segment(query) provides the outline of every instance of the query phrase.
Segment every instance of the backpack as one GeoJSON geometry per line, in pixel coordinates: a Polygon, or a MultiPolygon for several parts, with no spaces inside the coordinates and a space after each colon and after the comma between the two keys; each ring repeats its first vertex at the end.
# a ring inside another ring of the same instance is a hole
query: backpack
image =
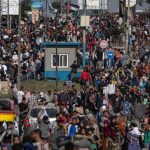
{"type": "Polygon", "coordinates": [[[102,116],[102,113],[101,115],[99,111],[96,116],[96,120],[98,123],[99,125],[101,123],[102,119],[101,120],[102,116]]]}
{"type": "Polygon", "coordinates": [[[73,73],[77,73],[77,68],[76,67],[72,67],[71,72],[73,73]]]}
{"type": "Polygon", "coordinates": [[[27,64],[25,63],[24,62],[22,68],[24,71],[27,70],[27,64]]]}
{"type": "Polygon", "coordinates": [[[36,70],[39,71],[41,70],[41,66],[39,62],[36,67],[36,70]]]}
{"type": "Polygon", "coordinates": [[[2,75],[4,75],[4,68],[5,67],[1,66],[0,73],[2,75]]]}

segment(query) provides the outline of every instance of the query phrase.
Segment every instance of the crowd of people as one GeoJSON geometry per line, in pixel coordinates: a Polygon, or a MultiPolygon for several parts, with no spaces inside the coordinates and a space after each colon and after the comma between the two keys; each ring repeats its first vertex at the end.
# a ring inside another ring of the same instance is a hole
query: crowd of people
{"type": "MultiPolygon", "coordinates": [[[[71,76],[71,80],[78,83],[79,87],[75,83],[72,87],[68,87],[64,82],[61,92],[56,90],[52,92],[50,88],[47,93],[42,91],[38,93],[35,91],[26,91],[22,88],[19,92],[15,87],[17,81],[18,65],[18,35],[17,28],[0,30],[0,74],[1,80],[10,82],[13,88],[14,99],[19,108],[20,114],[27,112],[34,106],[44,106],[49,104],[53,104],[57,111],[56,120],[56,126],[54,131],[51,127],[48,116],[38,117],[39,128],[33,130],[27,135],[18,132],[13,137],[13,142],[11,142],[12,135],[7,133],[1,141],[2,146],[2,150],[30,150],[46,150],[57,149],[63,145],[65,150],[75,150],[79,148],[86,148],[94,150],[139,150],[143,148],[150,149],[150,63],[150,54],[149,50],[150,46],[150,14],[143,13],[138,15],[130,21],[131,29],[129,29],[131,44],[129,43],[128,57],[124,47],[115,48],[117,41],[122,47],[125,33],[115,33],[111,30],[115,28],[117,32],[120,27],[119,17],[115,14],[111,14],[106,16],[95,16],[90,17],[90,26],[86,30],[86,64],[79,78],[75,77],[82,64],[82,46],[77,49],[77,60],[70,66],[71,76]],[[106,39],[110,45],[105,49],[101,49],[99,45],[100,41],[106,39]],[[60,135],[61,137],[54,140],[55,135],[60,135]],[[141,49],[144,53],[140,53],[141,49]]],[[[22,24],[21,47],[21,77],[22,81],[30,80],[34,79],[39,81],[44,79],[43,73],[44,71],[44,59],[45,53],[44,48],[40,48],[40,41],[49,41],[54,42],[58,41],[73,42],[78,42],[82,43],[83,30],[80,26],[80,17],[75,15],[71,17],[54,17],[49,18],[48,24],[44,26],[43,19],[33,25],[29,20],[25,19],[22,24]]],[[[0,130],[2,137],[5,132],[5,128],[0,130]]]]}
{"type": "MultiPolygon", "coordinates": [[[[44,72],[44,48],[40,49],[40,45],[39,45],[41,41],[50,41],[55,42],[57,37],[57,41],[74,42],[79,42],[82,44],[82,29],[80,26],[80,17],[76,16],[71,17],[64,17],[50,18],[47,26],[45,26],[42,19],[34,25],[30,21],[25,19],[22,25],[21,51],[21,68],[22,80],[33,79],[42,80],[43,78],[42,72],[44,72]]],[[[114,42],[120,43],[125,38],[125,34],[118,31],[120,27],[119,17],[114,14],[102,17],[90,17],[90,27],[87,28],[86,43],[87,41],[86,52],[86,64],[91,66],[93,63],[96,67],[97,61],[102,61],[103,57],[103,52],[99,46],[99,42],[103,39],[108,40],[109,43],[114,42]],[[117,29],[114,32],[113,29],[117,29]]],[[[1,48],[0,54],[1,62],[0,66],[1,74],[1,80],[9,79],[14,83],[16,83],[18,59],[18,35],[17,28],[12,29],[1,29],[0,34],[0,50],[1,48]]],[[[140,56],[136,55],[133,56],[133,59],[137,59],[135,60],[138,61],[145,59],[149,62],[148,57],[149,53],[145,56],[144,54],[148,51],[149,47],[148,43],[149,43],[149,14],[141,14],[134,18],[131,22],[132,27],[129,32],[130,34],[130,39],[132,43],[135,50],[140,51],[144,51],[140,56]],[[138,44],[135,43],[138,41],[138,44]]],[[[77,58],[78,56],[77,62],[79,66],[81,66],[82,60],[82,46],[77,50],[77,58]]],[[[111,49],[118,53],[118,58],[122,53],[124,49],[111,49]]]]}

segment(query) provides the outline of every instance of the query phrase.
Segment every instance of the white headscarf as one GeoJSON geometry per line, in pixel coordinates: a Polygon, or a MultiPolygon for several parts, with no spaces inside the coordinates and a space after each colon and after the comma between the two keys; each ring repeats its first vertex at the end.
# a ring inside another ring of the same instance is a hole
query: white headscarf
{"type": "Polygon", "coordinates": [[[134,127],[134,129],[130,132],[132,133],[130,134],[141,135],[140,131],[139,131],[138,127],[134,127]]]}

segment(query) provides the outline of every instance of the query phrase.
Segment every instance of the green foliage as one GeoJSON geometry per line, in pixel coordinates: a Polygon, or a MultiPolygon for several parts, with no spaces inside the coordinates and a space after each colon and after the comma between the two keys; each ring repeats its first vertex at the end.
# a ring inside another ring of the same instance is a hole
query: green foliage
{"type": "Polygon", "coordinates": [[[10,90],[9,93],[5,94],[7,93],[4,93],[0,92],[0,98],[3,99],[3,98],[6,99],[12,98],[12,94],[10,90]]]}
{"type": "Polygon", "coordinates": [[[117,26],[115,27],[111,27],[109,30],[110,35],[116,37],[114,38],[118,38],[120,35],[120,34],[125,32],[123,27],[119,27],[117,26]]]}
{"type": "Polygon", "coordinates": [[[21,7],[21,12],[22,18],[23,18],[27,17],[26,13],[27,11],[31,11],[31,1],[29,0],[24,0],[23,2],[22,0],[21,7]]]}
{"type": "MultiPolygon", "coordinates": [[[[55,82],[56,81],[50,81],[44,80],[42,81],[30,80],[28,81],[22,82],[22,85],[24,89],[24,91],[31,91],[42,92],[40,91],[44,92],[48,92],[46,91],[50,90],[54,91],[56,89],[55,82]]],[[[64,82],[59,81],[58,84],[58,91],[62,91],[63,88],[64,90],[64,82]]],[[[78,90],[80,88],[80,84],[74,84],[78,90]]]]}

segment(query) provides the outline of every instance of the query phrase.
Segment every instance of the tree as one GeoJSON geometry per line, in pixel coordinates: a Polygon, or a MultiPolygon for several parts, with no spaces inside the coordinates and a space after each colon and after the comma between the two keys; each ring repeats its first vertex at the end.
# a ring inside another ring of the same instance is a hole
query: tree
{"type": "Polygon", "coordinates": [[[21,12],[22,18],[28,17],[27,16],[26,12],[29,11],[31,11],[31,1],[29,0],[24,0],[23,2],[22,0],[21,7],[21,12]]]}
{"type": "Polygon", "coordinates": [[[111,28],[109,28],[109,32],[113,39],[114,43],[116,43],[118,39],[118,41],[122,41],[120,40],[121,38],[121,34],[124,34],[125,32],[124,27],[122,26],[111,26],[111,28]]]}

